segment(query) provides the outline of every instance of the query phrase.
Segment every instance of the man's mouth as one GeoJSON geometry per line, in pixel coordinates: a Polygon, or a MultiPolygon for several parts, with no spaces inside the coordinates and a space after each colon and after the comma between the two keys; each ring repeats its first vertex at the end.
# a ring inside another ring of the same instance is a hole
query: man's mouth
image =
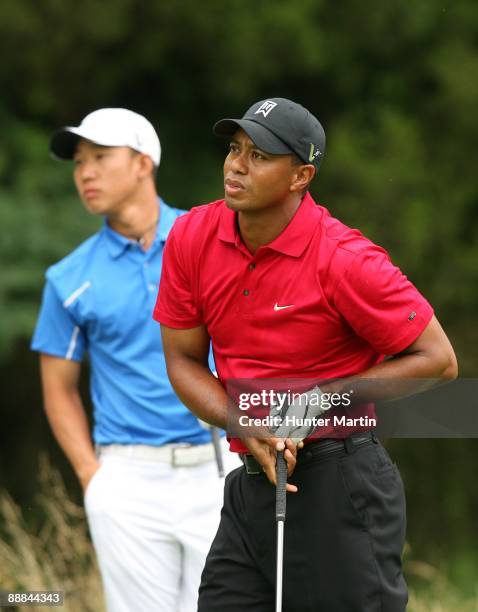
{"type": "Polygon", "coordinates": [[[240,181],[232,179],[226,179],[224,183],[225,193],[228,195],[235,195],[244,190],[246,190],[244,186],[240,181]]]}

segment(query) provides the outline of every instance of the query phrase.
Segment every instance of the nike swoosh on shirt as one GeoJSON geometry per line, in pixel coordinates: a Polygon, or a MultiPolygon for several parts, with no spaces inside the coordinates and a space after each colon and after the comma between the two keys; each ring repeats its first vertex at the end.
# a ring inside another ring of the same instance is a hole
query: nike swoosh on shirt
{"type": "Polygon", "coordinates": [[[274,311],[278,311],[289,308],[296,306],[294,305],[289,305],[279,306],[278,303],[275,303],[274,307],[274,311]]]}

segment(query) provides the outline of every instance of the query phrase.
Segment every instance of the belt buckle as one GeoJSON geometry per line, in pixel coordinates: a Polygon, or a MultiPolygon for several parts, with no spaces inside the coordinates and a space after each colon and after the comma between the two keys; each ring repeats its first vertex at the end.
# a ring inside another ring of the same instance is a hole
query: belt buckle
{"type": "Polygon", "coordinates": [[[243,454],[242,458],[247,474],[255,476],[263,473],[263,471],[260,466],[260,465],[253,455],[247,454],[243,454]]]}
{"type": "Polygon", "coordinates": [[[174,445],[171,449],[171,466],[174,467],[182,467],[181,461],[177,459],[176,455],[176,451],[181,450],[183,450],[188,448],[192,445],[186,444],[176,444],[178,445],[174,445]]]}

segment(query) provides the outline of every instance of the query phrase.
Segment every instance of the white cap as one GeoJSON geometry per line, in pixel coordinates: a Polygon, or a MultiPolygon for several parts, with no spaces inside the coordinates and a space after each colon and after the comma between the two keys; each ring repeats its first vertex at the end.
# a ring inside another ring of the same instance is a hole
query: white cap
{"type": "Polygon", "coordinates": [[[161,154],[161,148],[158,136],[152,124],[144,117],[130,110],[121,108],[103,108],[88,114],[77,127],[66,126],[60,129],[52,136],[50,143],[50,150],[58,159],[72,159],[75,152],[76,146],[79,138],[84,138],[96,144],[106,146],[127,146],[134,150],[150,156],[155,166],[159,166],[161,154]]]}

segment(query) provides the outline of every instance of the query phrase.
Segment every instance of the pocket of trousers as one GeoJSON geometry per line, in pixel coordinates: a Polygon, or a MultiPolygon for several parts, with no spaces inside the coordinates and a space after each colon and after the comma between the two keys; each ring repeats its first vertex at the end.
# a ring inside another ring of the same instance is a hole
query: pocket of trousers
{"type": "Polygon", "coordinates": [[[95,488],[101,472],[102,472],[104,466],[102,462],[88,483],[84,493],[84,502],[85,508],[91,496],[91,493],[95,488]]]}
{"type": "Polygon", "coordinates": [[[375,453],[359,452],[342,458],[339,463],[339,468],[345,493],[353,511],[364,528],[370,528],[369,508],[371,504],[381,505],[383,497],[389,496],[390,492],[401,484],[397,466],[385,457],[380,457],[378,463],[375,457],[375,453]]]}

